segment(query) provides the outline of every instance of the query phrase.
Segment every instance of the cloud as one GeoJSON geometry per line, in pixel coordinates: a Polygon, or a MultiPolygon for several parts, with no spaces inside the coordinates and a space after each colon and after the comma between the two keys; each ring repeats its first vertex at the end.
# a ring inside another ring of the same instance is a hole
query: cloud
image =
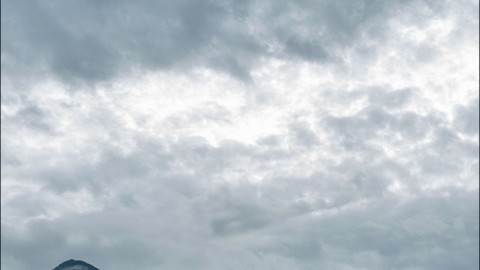
{"type": "Polygon", "coordinates": [[[220,3],[209,1],[178,1],[174,3],[149,1],[133,5],[126,1],[45,2],[32,0],[24,2],[8,1],[2,4],[8,12],[4,12],[2,18],[3,29],[2,42],[3,53],[2,70],[5,74],[38,78],[46,75],[55,77],[68,84],[81,85],[103,82],[129,72],[133,69],[162,70],[173,68],[191,68],[195,66],[203,66],[225,72],[243,81],[251,81],[250,71],[257,64],[259,58],[272,56],[282,58],[296,56],[308,61],[324,62],[337,53],[329,48],[345,43],[351,43],[361,27],[378,20],[398,3],[388,5],[377,1],[363,1],[353,4],[347,1],[326,4],[306,1],[295,3],[273,1],[262,3],[231,1],[220,3]]]}
{"type": "Polygon", "coordinates": [[[478,109],[479,105],[478,99],[474,99],[466,106],[458,106],[455,111],[455,117],[454,124],[457,129],[466,134],[471,135],[477,134],[479,129],[478,125],[479,113],[478,109]]]}
{"type": "Polygon", "coordinates": [[[476,269],[478,264],[478,119],[478,56],[478,3],[473,1],[449,2],[416,1],[262,2],[148,1],[140,3],[101,1],[50,2],[48,1],[2,2],[2,268],[16,270],[53,267],[68,258],[82,259],[102,269],[360,269],[476,269]]]}

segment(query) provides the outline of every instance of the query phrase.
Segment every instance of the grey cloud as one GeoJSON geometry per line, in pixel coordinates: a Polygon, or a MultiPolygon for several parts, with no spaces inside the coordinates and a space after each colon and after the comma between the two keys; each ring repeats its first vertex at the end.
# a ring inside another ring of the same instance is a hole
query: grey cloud
{"type": "Polygon", "coordinates": [[[47,109],[40,108],[38,105],[31,101],[20,101],[19,104],[21,104],[21,108],[19,108],[15,114],[7,116],[2,120],[6,122],[16,126],[16,128],[22,128],[27,129],[34,132],[39,132],[46,135],[53,135],[55,132],[52,127],[50,122],[51,120],[51,116],[47,109]]]}
{"type": "Polygon", "coordinates": [[[48,213],[48,209],[47,205],[43,199],[39,194],[33,195],[20,195],[5,203],[5,208],[9,209],[8,214],[6,210],[5,213],[11,216],[17,216],[38,217],[44,215],[48,213]]]}
{"type": "Polygon", "coordinates": [[[314,131],[305,123],[298,123],[298,122],[291,125],[290,128],[292,135],[294,143],[303,146],[310,147],[314,146],[319,143],[319,141],[318,137],[314,131]]]}
{"type": "Polygon", "coordinates": [[[211,60],[212,66],[216,68],[224,71],[241,80],[245,82],[250,83],[252,80],[249,70],[249,65],[241,62],[246,62],[242,60],[230,55],[219,55],[221,56],[215,57],[211,60]]]}
{"type": "MultiPolygon", "coordinates": [[[[50,241],[34,234],[51,235],[53,241],[44,244],[54,250],[65,249],[56,256],[73,253],[100,261],[109,268],[117,266],[106,263],[101,257],[114,259],[119,253],[134,264],[145,263],[145,268],[189,268],[191,264],[180,264],[186,260],[200,263],[201,268],[221,268],[233,263],[227,258],[217,261],[208,254],[217,254],[220,248],[209,241],[220,242],[219,246],[234,246],[238,238],[248,238],[237,247],[228,249],[224,255],[232,256],[240,251],[252,265],[261,266],[260,260],[274,264],[273,258],[308,269],[339,262],[328,258],[333,254],[350,254],[352,259],[347,264],[379,269],[426,264],[425,270],[439,266],[433,262],[448,251],[459,249],[464,251],[472,248],[472,229],[475,225],[466,212],[456,212],[462,204],[474,209],[475,196],[469,194],[466,202],[450,186],[469,181],[461,172],[476,175],[472,161],[478,160],[478,145],[461,139],[462,128],[448,122],[446,116],[434,111],[424,115],[398,110],[410,102],[411,90],[397,90],[383,93],[368,90],[359,92],[339,102],[350,102],[360,99],[368,101],[364,109],[350,116],[340,117],[322,114],[313,127],[294,117],[283,133],[260,138],[257,144],[249,145],[234,141],[223,141],[215,147],[202,137],[186,136],[176,140],[124,130],[112,114],[105,110],[92,110],[86,119],[95,119],[95,123],[85,123],[85,128],[101,126],[108,139],[91,141],[98,157],[96,163],[66,155],[57,164],[42,163],[25,148],[17,146],[19,163],[9,164],[2,177],[23,179],[24,183],[36,183],[43,187],[42,194],[59,200],[85,192],[93,197],[100,210],[94,214],[79,214],[76,218],[65,216],[63,222],[80,222],[81,218],[102,223],[87,226],[84,233],[93,239],[102,235],[108,228],[120,226],[130,235],[143,235],[139,239],[123,238],[119,231],[107,236],[119,240],[107,249],[101,242],[68,243],[69,225],[56,225],[60,220],[45,221],[38,229],[34,219],[29,228],[33,240],[25,242],[14,235],[2,239],[4,246],[8,246],[1,256],[15,258],[5,264],[13,265],[22,260],[21,250],[28,246],[33,253],[42,247],[31,243],[50,241]],[[421,191],[423,185],[440,176],[450,181],[444,191],[454,197],[449,201],[454,209],[447,213],[441,212],[436,204],[445,205],[441,192],[430,198],[421,191]],[[413,195],[415,200],[402,207],[402,196],[392,194],[388,189],[397,180],[401,181],[405,192],[413,195]],[[131,153],[123,153],[115,143],[126,138],[130,138],[135,146],[131,153]],[[405,146],[396,159],[389,157],[382,147],[405,146]],[[360,214],[347,209],[365,201],[377,206],[362,208],[360,214]],[[412,258],[412,250],[427,252],[426,257],[409,262],[401,258],[412,258]],[[440,253],[428,253],[434,246],[441,247],[440,253]],[[420,211],[412,205],[429,203],[420,211]],[[263,176],[258,182],[252,181],[256,174],[263,176]],[[321,134],[327,140],[319,142],[317,134],[321,134]],[[308,161],[309,154],[317,157],[314,162],[308,161]],[[367,265],[362,256],[367,256],[372,263],[367,265]],[[428,215],[432,215],[433,229],[429,224],[428,215]],[[390,212],[395,216],[375,215],[390,212]],[[180,238],[186,232],[191,239],[180,238]],[[142,220],[137,226],[131,219],[142,220]],[[166,254],[154,260],[158,253],[166,254]],[[431,140],[422,142],[428,135],[431,140]],[[459,242],[460,237],[468,242],[459,242]]],[[[36,217],[41,219],[55,203],[51,200],[20,196],[5,204],[10,215],[20,219],[36,217]]],[[[182,114],[184,125],[203,119],[219,123],[228,123],[228,109],[214,103],[201,108],[195,108],[182,114]]],[[[444,265],[468,267],[479,263],[462,255],[463,261],[450,260],[444,265]]],[[[24,269],[39,264],[40,256],[14,267],[24,269]]],[[[25,120],[30,115],[43,115],[31,107],[25,106],[25,120]]],[[[48,159],[52,154],[45,149],[43,159],[48,159]]],[[[58,258],[51,254],[44,255],[54,262],[58,258]]]]}
{"type": "Polygon", "coordinates": [[[445,124],[445,120],[440,117],[434,113],[430,114],[426,116],[421,116],[415,113],[411,112],[406,112],[399,117],[397,124],[398,124],[397,129],[402,136],[408,139],[417,140],[421,140],[425,138],[429,135],[431,129],[439,125],[445,124]]]}
{"type": "Polygon", "coordinates": [[[160,254],[156,254],[155,250],[140,241],[122,233],[119,229],[111,230],[104,223],[107,219],[108,214],[103,217],[98,217],[89,220],[98,220],[94,223],[86,222],[84,218],[80,217],[74,217],[69,220],[57,221],[53,223],[51,221],[39,219],[30,221],[26,226],[26,235],[20,236],[10,227],[2,225],[2,246],[8,246],[8,249],[2,249],[2,257],[12,257],[23,256],[22,254],[28,253],[29,257],[20,262],[20,267],[39,267],[47,269],[58,264],[58,261],[69,256],[72,252],[81,257],[89,260],[102,268],[111,267],[120,267],[124,269],[131,267],[142,265],[148,269],[152,266],[157,266],[162,264],[162,259],[160,254]],[[113,255],[116,256],[116,260],[104,261],[101,258],[105,256],[109,257],[113,255]],[[71,242],[70,236],[80,236],[79,242],[71,242]]]}
{"type": "Polygon", "coordinates": [[[370,103],[384,107],[388,109],[397,108],[401,107],[409,103],[412,98],[413,94],[412,92],[421,90],[417,89],[411,89],[409,88],[390,91],[385,91],[385,89],[377,88],[373,88],[368,90],[368,96],[370,103]]]}
{"type": "Polygon", "coordinates": [[[469,135],[473,135],[478,134],[479,130],[479,102],[478,98],[473,100],[466,106],[457,106],[455,113],[454,126],[460,131],[469,135]]]}
{"type": "Polygon", "coordinates": [[[223,217],[219,217],[215,218],[211,221],[211,225],[214,235],[222,236],[229,235],[235,233],[243,233],[247,231],[262,228],[270,222],[265,215],[265,213],[254,208],[249,209],[248,207],[234,207],[238,209],[234,211],[230,210],[229,216],[223,217]]]}
{"type": "Polygon", "coordinates": [[[434,112],[423,117],[412,112],[390,113],[380,108],[370,106],[355,115],[347,117],[325,117],[322,123],[326,129],[333,131],[332,137],[338,138],[339,144],[344,150],[356,155],[376,155],[385,152],[375,146],[385,141],[398,145],[413,146],[418,145],[412,154],[422,156],[418,163],[426,174],[445,175],[454,175],[465,169],[462,165],[465,159],[475,158],[478,151],[478,146],[462,140],[458,137],[458,131],[449,127],[444,115],[434,112]],[[419,143],[428,137],[432,138],[429,142],[419,143]]]}
{"type": "MultiPolygon", "coordinates": [[[[375,89],[350,94],[350,97],[341,102],[349,103],[367,96],[370,104],[353,116],[336,117],[332,116],[323,116],[321,124],[333,130],[348,141],[362,143],[374,139],[379,132],[387,132],[398,133],[409,139],[415,139],[419,140],[428,135],[431,130],[443,125],[447,125],[445,117],[442,113],[434,111],[425,116],[420,115],[410,111],[405,111],[398,113],[392,110],[400,109],[409,103],[413,94],[411,89],[405,89],[390,91],[383,89],[375,89]]],[[[335,99],[344,97],[335,97],[335,99]]]]}
{"type": "MultiPolygon", "coordinates": [[[[143,146],[125,158],[107,151],[103,160],[89,169],[78,162],[70,165],[71,175],[80,177],[74,182],[81,187],[89,186],[80,172],[98,177],[96,181],[106,193],[95,195],[96,200],[105,207],[101,212],[68,216],[50,221],[31,220],[27,228],[29,240],[23,240],[8,227],[2,228],[2,257],[14,258],[1,263],[12,266],[22,258],[25,250],[38,255],[23,261],[17,268],[25,269],[33,266],[55,264],[65,256],[74,254],[107,269],[129,269],[128,265],[141,265],[145,269],[190,269],[197,261],[199,269],[231,267],[233,258],[244,257],[244,263],[260,269],[263,261],[275,266],[274,258],[280,258],[278,263],[291,264],[306,269],[333,264],[332,269],[340,269],[334,255],[348,254],[347,265],[377,269],[423,265],[425,270],[441,267],[435,262],[451,253],[464,259],[444,261],[445,267],[473,267],[479,263],[471,256],[478,247],[474,242],[476,221],[471,215],[479,200],[474,194],[447,189],[451,200],[434,193],[431,198],[418,192],[415,199],[405,204],[400,197],[390,196],[386,189],[395,176],[408,185],[408,178],[412,176],[407,166],[386,158],[381,152],[366,149],[351,155],[363,154],[365,159],[346,158],[341,164],[317,163],[317,173],[307,177],[280,177],[270,170],[277,170],[282,162],[290,163],[305,153],[292,151],[287,155],[278,155],[274,141],[263,148],[227,142],[215,148],[200,138],[190,138],[176,143],[154,142],[148,143],[142,136],[143,146]],[[265,181],[248,184],[248,177],[238,183],[226,183],[212,187],[209,180],[226,171],[241,173],[243,168],[269,172],[265,181]],[[121,195],[134,192],[136,205],[125,208],[125,197],[119,196],[108,197],[108,193],[121,195]],[[177,170],[173,160],[185,163],[195,171],[193,175],[177,170]],[[85,235],[86,242],[68,242],[68,235],[73,232],[85,235]],[[369,206],[348,211],[348,206],[366,199],[369,206]],[[377,253],[379,261],[371,260],[370,264],[357,258],[377,253]],[[209,257],[220,252],[227,257],[221,259],[209,257]],[[303,204],[298,199],[310,192],[314,197],[305,197],[303,204]],[[339,214],[329,215],[328,211],[342,209],[339,214]],[[166,149],[170,149],[176,155],[167,155],[166,149]],[[313,213],[325,213],[325,216],[316,217],[313,213]],[[417,252],[423,252],[419,258],[412,255],[417,252]],[[208,242],[221,241],[219,246],[208,242]],[[119,178],[130,178],[126,182],[119,178]],[[94,239],[105,239],[105,243],[94,239]]],[[[439,130],[437,137],[459,151],[457,142],[448,131],[439,130]]],[[[20,204],[12,201],[8,207],[25,210],[17,215],[31,216],[27,209],[39,209],[30,204],[20,204]]],[[[47,185],[43,192],[55,192],[55,187],[47,185]]],[[[375,130],[377,125],[372,124],[366,128],[375,130]]],[[[459,152],[457,156],[463,157],[465,152],[459,152]]],[[[430,151],[436,151],[432,142],[430,151]]]]}
{"type": "Polygon", "coordinates": [[[20,160],[16,157],[14,149],[15,148],[10,145],[4,140],[2,140],[1,145],[1,160],[4,170],[8,170],[6,168],[9,166],[17,166],[20,164],[20,160]]]}
{"type": "MultiPolygon", "coordinates": [[[[470,171],[478,162],[478,145],[473,143],[464,142],[459,139],[458,135],[449,130],[440,128],[434,132],[432,142],[428,144],[423,148],[418,149],[418,155],[422,157],[419,164],[426,175],[432,174],[437,176],[444,175],[455,175],[463,171],[470,171]],[[464,165],[471,163],[472,167],[466,166],[464,165]],[[426,149],[433,149],[429,151],[426,149]],[[472,164],[471,162],[477,160],[472,164]],[[466,162],[468,159],[470,162],[466,162]]],[[[464,181],[467,179],[461,179],[464,181]]]]}
{"type": "MultiPolygon", "coordinates": [[[[474,219],[478,216],[466,214],[478,200],[473,193],[453,192],[450,199],[438,197],[421,197],[407,203],[401,203],[392,198],[384,197],[377,203],[368,207],[355,210],[346,210],[338,215],[327,216],[323,217],[301,216],[291,219],[279,226],[272,228],[271,233],[278,236],[255,249],[262,259],[266,259],[269,253],[284,254],[288,247],[302,247],[310,250],[302,255],[311,254],[315,262],[305,262],[301,267],[307,269],[321,266],[333,269],[341,269],[347,267],[365,267],[372,269],[421,267],[419,269],[434,269],[438,267],[445,269],[452,267],[475,268],[478,262],[473,255],[478,249],[475,230],[478,223],[474,219]],[[333,256],[342,256],[341,263],[335,263],[334,259],[330,260],[333,256]],[[421,248],[427,252],[419,254],[417,248],[421,248]],[[463,243],[455,239],[471,239],[463,243]],[[464,220],[461,226],[455,225],[460,220],[464,220]],[[415,254],[419,255],[412,259],[409,254],[415,254]],[[300,239],[304,239],[308,237],[302,246],[300,239]],[[450,260],[450,255],[460,259],[450,260]],[[367,256],[365,260],[358,260],[362,256],[367,256]],[[469,228],[465,232],[461,228],[469,228]],[[446,264],[438,263],[438,259],[446,264]],[[413,211],[415,218],[411,219],[413,211]],[[292,237],[286,239],[282,237],[292,237]]],[[[297,257],[301,260],[307,258],[297,257]]]]}
{"type": "Polygon", "coordinates": [[[368,117],[376,118],[380,122],[375,122],[367,120],[362,117],[325,117],[324,122],[328,128],[333,130],[338,135],[346,150],[360,150],[365,149],[367,141],[375,138],[377,133],[387,127],[389,114],[381,111],[373,112],[369,112],[368,117]]]}
{"type": "Polygon", "coordinates": [[[35,174],[46,180],[46,189],[61,193],[68,191],[77,191],[83,187],[87,187],[97,195],[101,195],[105,190],[105,186],[114,183],[119,183],[127,181],[138,181],[146,177],[152,169],[159,170],[167,168],[170,159],[166,153],[151,153],[142,151],[131,155],[126,156],[116,152],[107,151],[101,154],[99,163],[90,164],[76,164],[72,166],[68,164],[64,164],[63,169],[53,168],[42,168],[35,174]]]}
{"type": "MultiPolygon", "coordinates": [[[[141,265],[146,269],[167,269],[176,263],[167,255],[176,249],[175,241],[187,241],[197,255],[189,257],[187,249],[181,250],[181,256],[202,261],[202,268],[221,268],[231,264],[231,259],[216,260],[200,255],[203,249],[213,253],[220,247],[205,245],[202,239],[208,234],[208,217],[212,217],[210,224],[218,229],[215,233],[222,236],[223,249],[235,253],[235,245],[241,244],[240,248],[250,248],[255,255],[242,263],[256,265],[274,254],[294,260],[305,269],[334,262],[336,257],[347,253],[349,259],[343,260],[344,264],[377,269],[423,265],[423,269],[433,269],[437,267],[475,267],[478,263],[473,255],[478,249],[478,214],[473,210],[478,204],[478,197],[472,192],[449,190],[449,198],[438,194],[418,197],[406,203],[387,196],[370,202],[368,207],[342,211],[339,215],[314,216],[306,214],[284,216],[276,214],[277,205],[267,202],[272,198],[284,200],[285,193],[274,192],[275,186],[251,185],[240,188],[228,185],[229,191],[220,188],[209,198],[197,206],[198,201],[190,201],[176,197],[167,198],[166,203],[185,204],[195,211],[200,210],[205,219],[195,217],[197,232],[183,232],[192,216],[178,213],[178,208],[162,208],[158,214],[150,212],[136,213],[130,212],[89,214],[52,221],[32,220],[27,227],[27,238],[23,238],[4,225],[2,229],[2,257],[19,258],[27,250],[36,255],[21,263],[26,267],[53,264],[63,256],[74,253],[105,268],[128,269],[129,265],[141,265]],[[355,261],[356,255],[371,252],[379,255],[380,261],[363,262],[355,261]],[[80,242],[68,242],[71,233],[84,236],[80,242]],[[135,240],[122,233],[137,231],[135,240]],[[255,196],[260,187],[266,196],[260,198],[255,196]],[[239,243],[235,240],[238,233],[244,241],[239,243]],[[189,238],[176,238],[183,233],[187,233],[189,238]],[[242,201],[251,205],[246,207],[238,205],[242,201]],[[454,255],[462,260],[451,259],[448,254],[454,255]],[[437,260],[443,260],[444,266],[438,265],[437,260]],[[117,259],[104,261],[104,257],[117,259]],[[258,212],[258,205],[265,209],[258,212]],[[421,250],[419,256],[411,256],[421,250]]],[[[287,184],[293,188],[297,183],[293,181],[287,184]]],[[[187,265],[179,269],[188,269],[187,265]]]]}
{"type": "Polygon", "coordinates": [[[261,56],[281,58],[298,56],[309,61],[323,62],[331,57],[330,47],[353,40],[358,29],[372,20],[382,20],[377,17],[397,5],[374,1],[364,1],[352,3],[345,1],[327,4],[307,1],[291,4],[278,1],[262,3],[231,1],[219,4],[211,1],[179,1],[175,2],[161,1],[147,1],[133,5],[126,1],[98,1],[52,2],[31,0],[22,2],[10,1],[2,2],[2,49],[4,56],[2,60],[2,74],[16,80],[23,78],[39,78],[53,75],[70,84],[87,86],[92,83],[101,82],[120,75],[131,72],[131,67],[151,70],[205,66],[226,72],[239,79],[247,82],[251,80],[250,70],[261,56]],[[247,27],[252,20],[274,33],[273,40],[253,34],[247,27]],[[279,42],[283,48],[281,52],[269,52],[270,42],[279,42]],[[301,21],[295,20],[294,10],[302,10],[306,17],[301,21]],[[256,9],[266,9],[260,18],[256,9]],[[295,29],[305,29],[302,34],[295,29]],[[320,29],[326,33],[319,34],[320,29]]]}
{"type": "MultiPolygon", "coordinates": [[[[295,180],[297,188],[288,187],[288,191],[299,196],[309,189],[322,190],[336,201],[333,205],[339,206],[356,200],[355,192],[361,196],[382,196],[392,179],[384,173],[403,178],[411,177],[409,168],[387,158],[382,145],[389,147],[387,142],[411,147],[428,135],[433,135],[433,140],[425,144],[419,144],[408,155],[424,157],[419,161],[415,159],[426,174],[452,174],[462,169],[463,158],[474,157],[477,152],[474,144],[462,142],[452,130],[440,126],[448,123],[433,115],[420,116],[412,112],[393,114],[373,105],[353,116],[340,118],[329,116],[323,119],[318,128],[323,132],[330,132],[328,144],[321,144],[312,130],[302,122],[292,124],[289,130],[293,145],[307,147],[303,149],[285,149],[279,146],[279,137],[271,136],[262,140],[259,148],[238,143],[225,141],[219,147],[213,147],[201,137],[187,137],[175,143],[168,141],[156,141],[152,138],[138,137],[135,152],[125,155],[114,149],[99,149],[99,158],[96,163],[86,164],[82,162],[70,164],[62,163],[61,168],[38,165],[24,172],[18,169],[15,176],[27,179],[42,179],[46,189],[60,194],[86,188],[98,196],[104,194],[104,188],[111,185],[122,185],[133,180],[140,185],[153,181],[185,196],[198,196],[200,185],[215,177],[224,177],[224,173],[233,173],[245,177],[242,181],[249,180],[248,171],[267,172],[264,179],[279,184],[278,174],[271,172],[272,168],[287,165],[304,154],[322,149],[344,154],[346,159],[341,163],[333,166],[328,157],[321,158],[317,166],[318,173],[306,178],[287,176],[285,184],[295,180]],[[342,178],[348,176],[348,182],[329,182],[337,177],[342,178]],[[449,157],[449,153],[456,153],[456,162],[449,157]],[[369,162],[357,161],[360,157],[365,158],[369,162]],[[335,193],[343,188],[344,192],[335,193]],[[331,171],[327,175],[323,170],[331,171]]],[[[194,116],[186,119],[186,124],[196,120],[194,116]]],[[[217,121],[224,121],[220,118],[211,118],[217,121]]],[[[318,200],[318,206],[323,204],[322,200],[318,200]]],[[[64,161],[71,162],[71,158],[64,161]]]]}
{"type": "MultiPolygon", "coordinates": [[[[353,60],[374,57],[359,66],[369,68],[381,51],[379,44],[387,35],[386,19],[397,11],[413,25],[433,18],[395,8],[416,1],[339,1],[335,2],[301,1],[295,2],[275,1],[260,3],[237,1],[221,3],[196,1],[131,3],[126,1],[55,2],[33,1],[2,1],[2,77],[19,83],[55,75],[67,84],[89,86],[127,74],[133,69],[185,71],[193,67],[210,67],[244,81],[246,97],[239,113],[218,101],[200,103],[166,116],[150,115],[110,105],[119,99],[89,91],[91,104],[82,104],[72,101],[83,93],[67,93],[64,105],[45,96],[42,103],[6,83],[10,90],[2,94],[2,190],[7,196],[2,199],[2,268],[16,270],[52,267],[69,258],[82,259],[102,269],[359,269],[478,269],[478,178],[478,143],[470,137],[478,135],[478,98],[455,107],[452,122],[447,115],[426,104],[427,110],[421,114],[412,109],[424,90],[416,87],[396,88],[389,85],[346,87],[356,70],[338,71],[349,66],[339,60],[343,49],[354,48],[353,60]],[[326,63],[334,80],[348,80],[319,86],[305,98],[308,108],[282,107],[278,104],[290,90],[265,92],[252,84],[250,71],[263,56],[295,62],[326,63]],[[199,133],[208,132],[201,122],[227,130],[246,114],[256,114],[260,106],[278,111],[276,129],[249,143],[220,138],[213,144],[199,133]],[[127,127],[122,114],[128,114],[140,128],[127,127]],[[64,115],[71,128],[60,133],[63,124],[55,116],[64,115]],[[185,131],[199,126],[200,132],[194,135],[185,131]],[[32,140],[46,143],[34,147],[32,140]]],[[[425,66],[435,57],[435,48],[419,46],[425,66]]],[[[446,17],[445,3],[428,1],[426,7],[446,17]]],[[[471,11],[463,23],[472,28],[471,11]]]]}
{"type": "Polygon", "coordinates": [[[267,254],[279,254],[288,258],[292,258],[299,261],[303,263],[307,262],[307,265],[303,265],[304,267],[308,265],[308,263],[314,262],[318,263],[321,256],[321,245],[317,237],[305,235],[302,239],[290,240],[284,240],[284,242],[276,243],[269,247],[264,247],[254,251],[259,255],[262,260],[267,254]]]}
{"type": "Polygon", "coordinates": [[[327,52],[316,42],[310,41],[302,41],[292,38],[286,42],[286,46],[287,50],[295,54],[308,61],[326,60],[328,56],[327,52]]]}
{"type": "Polygon", "coordinates": [[[439,52],[436,48],[427,44],[421,44],[417,49],[415,53],[416,59],[417,59],[422,62],[428,62],[433,60],[438,56],[439,52]]]}

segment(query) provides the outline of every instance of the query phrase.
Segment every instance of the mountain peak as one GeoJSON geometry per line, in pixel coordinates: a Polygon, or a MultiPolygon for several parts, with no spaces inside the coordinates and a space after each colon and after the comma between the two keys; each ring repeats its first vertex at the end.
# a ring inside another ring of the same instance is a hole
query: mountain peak
{"type": "Polygon", "coordinates": [[[52,270],[99,270],[99,269],[83,261],[79,260],[70,259],[62,263],[52,270]]]}

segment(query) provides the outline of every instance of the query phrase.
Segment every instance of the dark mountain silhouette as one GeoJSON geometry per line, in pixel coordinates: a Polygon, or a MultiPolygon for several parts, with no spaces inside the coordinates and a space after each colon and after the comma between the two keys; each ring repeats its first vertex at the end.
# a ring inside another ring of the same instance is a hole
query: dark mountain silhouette
{"type": "Polygon", "coordinates": [[[62,263],[52,270],[99,270],[99,269],[85,262],[80,260],[75,260],[71,259],[62,263]]]}

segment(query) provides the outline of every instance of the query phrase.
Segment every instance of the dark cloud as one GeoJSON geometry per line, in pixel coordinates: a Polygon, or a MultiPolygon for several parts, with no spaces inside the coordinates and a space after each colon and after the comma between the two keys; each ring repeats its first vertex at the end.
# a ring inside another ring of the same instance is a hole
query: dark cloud
{"type": "Polygon", "coordinates": [[[8,246],[8,249],[2,249],[2,256],[14,258],[29,253],[28,259],[20,261],[20,267],[39,267],[48,269],[64,258],[71,256],[72,252],[77,256],[89,261],[102,268],[129,267],[139,266],[139,261],[145,267],[158,266],[162,264],[163,259],[161,254],[155,254],[155,250],[138,239],[122,234],[122,228],[112,230],[106,227],[105,220],[109,219],[115,219],[114,215],[103,214],[98,216],[86,219],[82,217],[74,217],[68,220],[51,222],[43,219],[32,220],[25,226],[26,235],[19,236],[10,226],[2,226],[2,245],[8,246]],[[115,260],[103,261],[101,257],[109,257],[113,255],[118,256],[115,260]]]}
{"type": "Polygon", "coordinates": [[[245,1],[229,1],[221,3],[210,1],[146,1],[135,5],[126,1],[91,1],[53,2],[31,0],[22,2],[10,1],[2,2],[2,73],[11,77],[39,78],[52,75],[69,84],[80,85],[102,82],[114,77],[131,72],[132,68],[151,70],[205,66],[226,72],[243,81],[251,81],[250,71],[257,59],[264,56],[281,58],[296,56],[308,61],[323,62],[337,53],[328,49],[338,43],[351,42],[361,26],[377,19],[389,5],[376,1],[364,1],[352,3],[345,1],[326,4],[309,1],[290,3],[279,1],[260,3],[245,1]],[[272,38],[255,33],[256,26],[275,33],[272,38]],[[269,48],[272,42],[278,42],[282,48],[280,52],[272,53],[269,48]],[[301,11],[303,19],[295,19],[297,11],[301,11]],[[305,29],[306,33],[298,33],[298,29],[305,29]]]}
{"type": "Polygon", "coordinates": [[[474,99],[466,106],[458,106],[455,111],[455,118],[453,123],[456,128],[462,132],[469,135],[473,135],[478,134],[479,128],[479,99],[474,99]]]}
{"type": "Polygon", "coordinates": [[[371,90],[369,89],[368,97],[370,102],[375,105],[379,105],[383,106],[388,109],[394,109],[400,107],[407,104],[411,101],[414,91],[421,91],[418,89],[410,89],[408,88],[404,89],[400,89],[392,91],[385,91],[385,89],[377,88],[372,88],[371,90]]]}
{"type": "Polygon", "coordinates": [[[294,54],[298,55],[307,61],[326,60],[328,56],[325,50],[317,43],[309,41],[301,41],[293,38],[286,42],[286,47],[288,51],[292,52],[294,54]]]}

